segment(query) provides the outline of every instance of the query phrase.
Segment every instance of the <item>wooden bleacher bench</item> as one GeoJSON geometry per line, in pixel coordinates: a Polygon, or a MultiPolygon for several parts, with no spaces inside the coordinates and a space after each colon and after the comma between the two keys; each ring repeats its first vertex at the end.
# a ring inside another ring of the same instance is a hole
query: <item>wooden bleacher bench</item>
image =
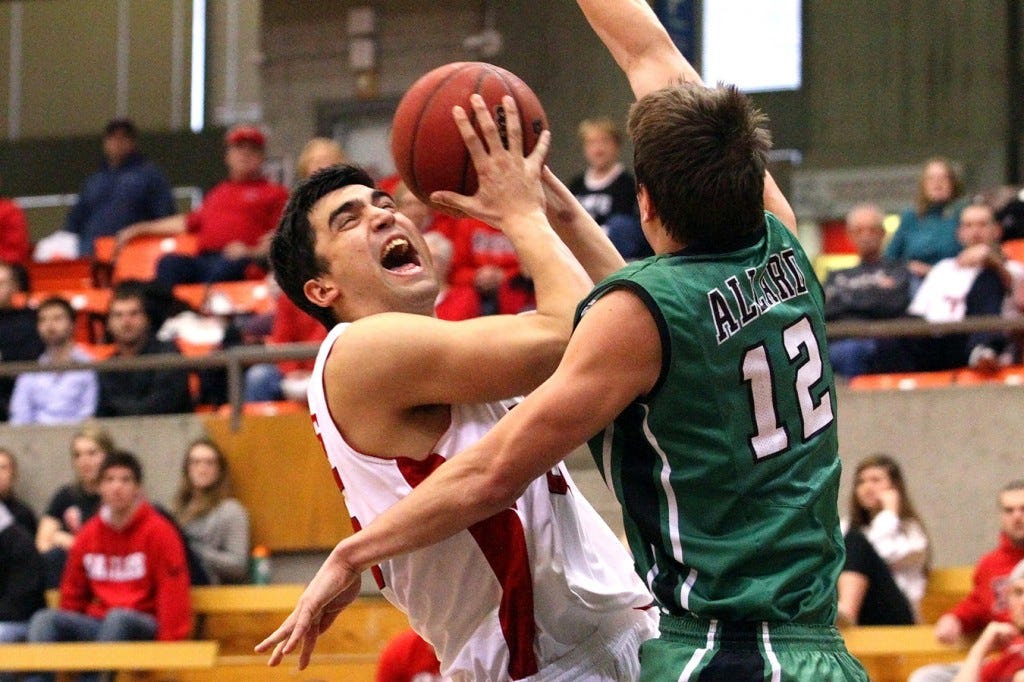
{"type": "Polygon", "coordinates": [[[4,644],[0,658],[0,669],[9,672],[111,670],[139,672],[147,671],[200,670],[210,671],[217,663],[218,643],[213,641],[185,641],[178,642],[59,643],[4,644]]]}
{"type": "Polygon", "coordinates": [[[841,633],[851,654],[863,664],[872,682],[903,682],[916,668],[933,663],[950,663],[962,660],[967,655],[968,646],[947,646],[936,642],[932,624],[904,626],[855,626],[842,629],[841,633]]]}
{"type": "Polygon", "coordinates": [[[921,617],[923,622],[929,624],[935,623],[942,614],[949,610],[969,593],[973,586],[973,565],[931,568],[925,593],[920,604],[921,617]]]}

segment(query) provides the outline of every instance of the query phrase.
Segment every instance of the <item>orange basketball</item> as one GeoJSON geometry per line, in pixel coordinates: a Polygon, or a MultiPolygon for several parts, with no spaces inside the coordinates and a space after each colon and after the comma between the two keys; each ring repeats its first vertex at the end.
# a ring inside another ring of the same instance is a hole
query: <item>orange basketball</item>
{"type": "Polygon", "coordinates": [[[505,69],[483,62],[457,62],[442,66],[427,73],[414,83],[402,98],[395,112],[391,134],[392,155],[399,174],[411,192],[426,203],[431,192],[445,189],[471,196],[477,189],[477,176],[468,151],[451,114],[453,106],[461,105],[473,121],[470,97],[475,92],[483,97],[505,141],[504,129],[505,115],[501,100],[506,94],[514,97],[519,112],[525,153],[529,153],[534,147],[541,132],[548,127],[545,113],[535,93],[518,77],[505,69]]]}

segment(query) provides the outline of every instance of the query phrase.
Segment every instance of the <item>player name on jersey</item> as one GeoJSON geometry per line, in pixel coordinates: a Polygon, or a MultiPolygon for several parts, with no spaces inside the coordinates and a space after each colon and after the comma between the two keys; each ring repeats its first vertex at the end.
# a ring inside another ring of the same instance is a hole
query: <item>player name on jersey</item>
{"type": "Polygon", "coordinates": [[[745,282],[734,276],[725,280],[723,287],[710,290],[707,294],[711,314],[716,330],[717,341],[719,345],[726,341],[748,324],[779,303],[807,293],[807,283],[796,262],[796,255],[791,248],[770,255],[764,268],[747,268],[745,282]]]}

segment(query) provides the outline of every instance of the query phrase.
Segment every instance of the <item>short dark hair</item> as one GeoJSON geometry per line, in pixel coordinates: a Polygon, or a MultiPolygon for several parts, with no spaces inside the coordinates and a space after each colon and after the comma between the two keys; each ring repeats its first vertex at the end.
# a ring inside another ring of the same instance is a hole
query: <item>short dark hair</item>
{"type": "Polygon", "coordinates": [[[111,119],[104,128],[104,137],[108,137],[116,132],[120,132],[134,139],[138,137],[138,132],[134,123],[131,119],[123,117],[111,119]]]}
{"type": "Polygon", "coordinates": [[[131,471],[136,482],[140,484],[143,482],[143,476],[141,464],[138,459],[133,453],[122,450],[115,450],[107,454],[100,468],[99,473],[100,479],[110,468],[125,468],[131,471]]]}
{"type": "Polygon", "coordinates": [[[689,83],[663,88],[647,95],[631,106],[628,128],[634,147],[634,168],[638,186],[646,189],[655,210],[669,235],[689,246],[714,247],[735,242],[737,238],[755,232],[764,222],[763,187],[771,136],[764,127],[768,119],[733,85],[721,85],[714,88],[689,83]]]}
{"type": "Polygon", "coordinates": [[[361,167],[349,164],[341,164],[322,169],[300,183],[294,188],[271,244],[270,261],[275,278],[282,290],[293,303],[316,319],[329,330],[338,323],[332,310],[315,304],[306,297],[304,290],[305,282],[327,272],[329,265],[315,255],[315,237],[309,219],[309,213],[317,201],[335,190],[351,185],[376,186],[372,177],[361,167]]]}
{"type": "Polygon", "coordinates": [[[111,304],[115,301],[134,299],[139,300],[147,317],[152,319],[152,314],[148,307],[149,299],[147,293],[147,284],[138,280],[125,280],[118,283],[113,289],[111,299],[111,304]]]}
{"type": "Polygon", "coordinates": [[[75,320],[76,313],[69,301],[59,296],[52,296],[43,300],[37,307],[37,315],[42,312],[45,308],[52,307],[57,307],[62,309],[71,321],[75,320]]]}

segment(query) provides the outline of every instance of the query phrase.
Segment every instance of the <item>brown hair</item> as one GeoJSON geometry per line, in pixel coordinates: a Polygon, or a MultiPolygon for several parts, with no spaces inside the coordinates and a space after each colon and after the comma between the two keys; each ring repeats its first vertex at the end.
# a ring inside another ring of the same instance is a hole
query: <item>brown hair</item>
{"type": "Polygon", "coordinates": [[[631,106],[628,128],[634,147],[634,166],[638,187],[646,189],[653,207],[667,232],[685,245],[713,249],[726,246],[742,236],[754,233],[764,222],[763,187],[771,136],[764,127],[768,120],[735,86],[726,85],[710,88],[694,84],[680,84],[650,93],[631,106]]]}
{"type": "Polygon", "coordinates": [[[232,496],[233,492],[230,480],[228,461],[224,453],[217,444],[208,438],[199,438],[188,445],[182,464],[182,474],[174,500],[173,514],[178,523],[183,525],[208,513],[224,500],[232,496]],[[198,446],[206,446],[215,453],[218,469],[218,477],[208,489],[200,490],[193,487],[188,475],[189,457],[192,450],[198,446]]]}
{"type": "Polygon", "coordinates": [[[952,203],[962,195],[964,190],[962,179],[953,164],[948,158],[939,156],[928,158],[921,168],[915,205],[919,216],[924,215],[932,205],[925,194],[925,176],[928,166],[935,164],[940,164],[944,166],[951,183],[951,194],[946,204],[952,203]]]}
{"type": "Polygon", "coordinates": [[[924,529],[924,524],[911,500],[901,468],[894,458],[887,454],[877,453],[862,459],[857,465],[854,472],[854,485],[850,500],[849,517],[851,526],[862,527],[869,524],[873,515],[871,511],[864,508],[859,504],[856,495],[856,481],[863,470],[870,468],[879,468],[885,470],[893,486],[898,492],[900,496],[900,507],[898,515],[901,520],[912,520],[916,522],[924,529]]]}

